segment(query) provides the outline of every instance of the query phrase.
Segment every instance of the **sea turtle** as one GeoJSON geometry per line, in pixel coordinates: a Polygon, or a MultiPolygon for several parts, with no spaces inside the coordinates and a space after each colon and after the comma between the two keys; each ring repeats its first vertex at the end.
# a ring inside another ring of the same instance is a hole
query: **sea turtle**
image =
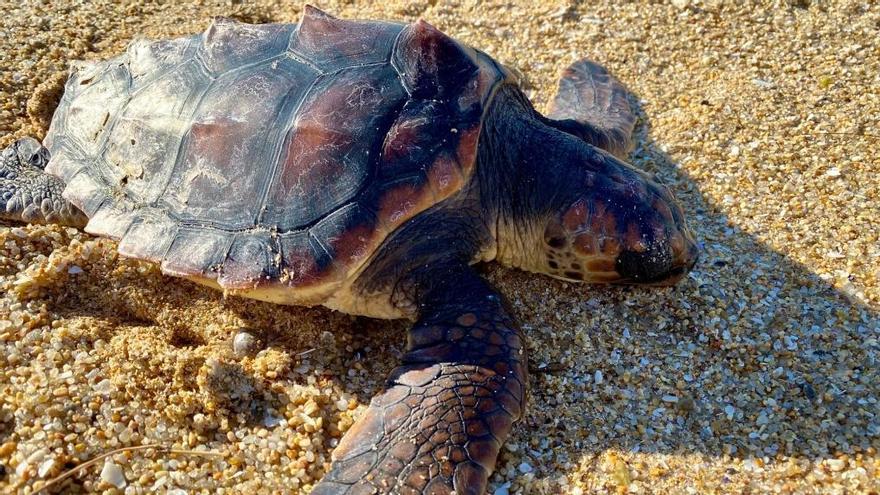
{"type": "Polygon", "coordinates": [[[421,20],[412,24],[341,20],[308,6],[300,24],[249,24],[217,18],[204,34],[165,41],[133,41],[126,53],[109,61],[74,66],[44,143],[26,137],[2,151],[0,190],[6,219],[85,226],[85,231],[118,239],[120,254],[159,263],[163,272],[253,298],[285,304],[322,305],[351,314],[415,320],[401,365],[393,371],[386,386],[336,448],[330,470],[312,493],[483,493],[501,445],[524,410],[527,381],[526,350],[520,330],[498,292],[470,268],[473,263],[489,260],[571,281],[665,284],[674,282],[695,264],[698,248],[669,189],[622,161],[630,148],[634,119],[624,88],[600,66],[585,60],[572,65],[563,75],[552,111],[545,118],[532,107],[509,70],[481,51],[463,45],[421,20]]]}

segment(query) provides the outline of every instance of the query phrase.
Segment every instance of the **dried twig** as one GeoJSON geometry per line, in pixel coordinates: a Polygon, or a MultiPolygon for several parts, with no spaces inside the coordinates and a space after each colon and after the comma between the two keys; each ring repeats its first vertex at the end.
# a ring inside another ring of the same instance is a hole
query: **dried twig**
{"type": "Polygon", "coordinates": [[[208,456],[223,456],[222,453],[206,451],[196,451],[175,449],[159,444],[148,444],[146,445],[120,448],[100,455],[66,471],[60,475],[50,480],[36,490],[39,492],[44,491],[70,477],[77,471],[90,467],[111,456],[124,452],[154,449],[159,453],[168,454],[208,456]]]}

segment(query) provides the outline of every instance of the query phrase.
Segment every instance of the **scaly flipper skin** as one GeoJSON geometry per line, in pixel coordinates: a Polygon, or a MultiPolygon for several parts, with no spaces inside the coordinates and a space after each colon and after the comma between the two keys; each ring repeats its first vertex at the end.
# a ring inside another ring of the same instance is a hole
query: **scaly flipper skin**
{"type": "Polygon", "coordinates": [[[0,219],[32,223],[58,223],[81,228],[87,223],[86,215],[60,196],[65,186],[61,180],[44,172],[49,156],[48,150],[33,138],[22,138],[0,152],[0,219]]]}
{"type": "Polygon", "coordinates": [[[467,266],[432,270],[433,280],[420,297],[420,318],[409,333],[407,351],[400,366],[392,372],[386,389],[374,398],[367,412],[349,431],[335,451],[331,470],[314,489],[313,495],[384,493],[417,494],[483,494],[501,446],[524,408],[527,381],[526,352],[522,333],[506,309],[499,294],[467,266]]]}
{"type": "Polygon", "coordinates": [[[603,67],[588,60],[581,60],[568,67],[560,80],[557,94],[552,105],[548,123],[564,131],[579,137],[588,143],[609,152],[621,159],[625,159],[633,145],[632,134],[635,122],[635,116],[627,99],[627,92],[624,86],[618,81],[603,67]]]}

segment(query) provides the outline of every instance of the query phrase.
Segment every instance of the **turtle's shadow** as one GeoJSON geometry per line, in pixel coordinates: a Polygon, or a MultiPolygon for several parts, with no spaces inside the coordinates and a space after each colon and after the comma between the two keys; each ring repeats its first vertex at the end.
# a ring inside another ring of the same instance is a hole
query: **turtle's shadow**
{"type": "Polygon", "coordinates": [[[537,331],[531,332],[532,363],[541,366],[551,363],[559,349],[572,349],[570,358],[551,373],[531,373],[531,404],[555,404],[562,393],[564,403],[554,408],[533,408],[513,437],[522,445],[538,437],[540,447],[562,465],[568,462],[591,465],[600,453],[610,450],[775,458],[779,455],[816,460],[880,447],[880,421],[872,411],[880,394],[877,362],[880,312],[831,287],[810,269],[781,254],[734,224],[651,137],[651,125],[641,108],[637,109],[643,123],[637,129],[638,145],[631,158],[636,165],[658,174],[676,193],[704,251],[694,272],[675,289],[594,287],[586,297],[582,287],[546,281],[521,272],[489,271],[498,284],[517,286],[516,301],[523,322],[537,331]],[[571,332],[556,334],[553,328],[582,327],[584,340],[566,341],[571,332]],[[546,297],[548,284],[557,295],[555,299],[546,297]],[[596,370],[602,373],[601,385],[594,380],[596,370]],[[682,322],[676,315],[686,314],[692,319],[682,322]],[[647,339],[663,344],[641,346],[647,339]]]}

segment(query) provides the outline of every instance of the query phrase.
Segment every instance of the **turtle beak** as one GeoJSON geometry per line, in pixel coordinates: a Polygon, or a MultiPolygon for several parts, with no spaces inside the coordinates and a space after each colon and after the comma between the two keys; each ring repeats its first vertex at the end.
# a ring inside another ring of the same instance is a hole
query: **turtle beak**
{"type": "Polygon", "coordinates": [[[696,264],[699,258],[699,248],[696,243],[689,240],[682,246],[663,246],[639,252],[624,250],[617,256],[616,268],[622,278],[615,283],[660,286],[672,286],[681,280],[696,264]]]}

